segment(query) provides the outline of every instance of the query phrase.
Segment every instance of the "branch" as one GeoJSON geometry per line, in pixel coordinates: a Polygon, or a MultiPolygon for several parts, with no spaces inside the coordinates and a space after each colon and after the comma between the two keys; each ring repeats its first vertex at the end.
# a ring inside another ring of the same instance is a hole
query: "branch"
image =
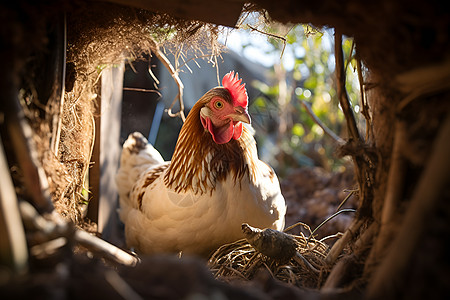
{"type": "Polygon", "coordinates": [[[353,41],[352,39],[352,43],[348,58],[345,65],[344,71],[346,74],[348,67],[348,66],[351,62],[351,60],[352,60],[354,56],[353,57],[353,53],[355,45],[354,39],[353,41]]]}
{"type": "Polygon", "coordinates": [[[123,87],[123,90],[129,91],[144,92],[151,93],[155,93],[159,95],[157,96],[162,96],[160,92],[156,90],[152,90],[140,88],[123,87]]]}
{"type": "Polygon", "coordinates": [[[257,32],[268,36],[271,37],[282,40],[283,42],[283,48],[281,53],[280,58],[283,56],[285,49],[287,41],[287,39],[285,37],[274,34],[268,33],[260,30],[248,24],[247,25],[252,31],[256,31],[257,32]]]}
{"type": "Polygon", "coordinates": [[[176,70],[165,55],[160,49],[157,45],[153,49],[156,56],[167,69],[174,80],[178,87],[178,93],[170,106],[167,110],[169,116],[173,117],[180,116],[183,122],[185,121],[184,109],[183,94],[184,85],[179,77],[178,71],[176,70]],[[172,113],[172,109],[177,101],[178,100],[180,107],[180,111],[176,113],[172,113]]]}
{"type": "Polygon", "coordinates": [[[335,52],[336,68],[337,86],[337,90],[340,104],[346,119],[347,126],[349,133],[350,138],[356,141],[360,141],[361,140],[354,115],[350,105],[350,101],[346,89],[345,84],[346,80],[344,64],[343,60],[342,41],[342,37],[341,33],[336,30],[335,33],[335,52]]]}
{"type": "Polygon", "coordinates": [[[356,210],[354,209],[342,209],[333,214],[327,218],[316,227],[311,233],[307,240],[308,243],[312,237],[313,238],[314,237],[314,233],[324,225],[332,219],[339,215],[339,214],[343,213],[352,212],[356,212],[356,210]]]}
{"type": "Polygon", "coordinates": [[[135,266],[139,260],[135,257],[131,255],[119,248],[107,242],[106,241],[84,231],[79,229],[75,229],[74,238],[78,243],[92,251],[95,251],[99,253],[103,256],[123,265],[130,266],[135,266]]]}
{"type": "Polygon", "coordinates": [[[348,131],[349,140],[345,146],[349,149],[353,148],[357,151],[350,152],[353,158],[353,162],[355,169],[356,178],[359,186],[360,196],[360,204],[357,217],[372,215],[372,209],[373,189],[372,187],[375,168],[373,162],[372,153],[369,151],[359,133],[348,95],[345,86],[346,79],[343,62],[342,41],[342,34],[336,30],[335,33],[335,51],[336,67],[337,89],[340,104],[345,117],[348,131]]]}
{"type": "Polygon", "coordinates": [[[210,57],[214,54],[210,53],[212,54],[208,54],[199,56],[192,57],[186,60],[183,59],[183,64],[181,64],[181,65],[177,67],[177,72],[179,72],[179,70],[185,66],[187,66],[187,64],[191,61],[195,61],[193,62],[197,63],[196,60],[202,58],[210,57]]]}
{"type": "Polygon", "coordinates": [[[317,274],[318,274],[321,272],[313,266],[311,264],[305,257],[300,254],[301,253],[296,252],[293,258],[295,261],[301,265],[303,264],[304,265],[310,270],[317,274]]]}
{"type": "Polygon", "coordinates": [[[369,113],[369,108],[366,97],[366,86],[362,73],[362,64],[360,59],[357,59],[357,63],[358,79],[360,87],[362,112],[361,110],[361,112],[364,117],[366,121],[366,141],[368,141],[372,135],[373,138],[373,131],[370,114],[369,113]]]}
{"type": "Polygon", "coordinates": [[[340,145],[342,145],[345,143],[344,140],[337,135],[322,122],[312,110],[309,104],[302,100],[300,100],[301,104],[305,108],[307,112],[316,123],[319,127],[321,127],[326,134],[331,137],[334,141],[340,145]]]}
{"type": "Polygon", "coordinates": [[[154,81],[155,81],[156,85],[159,85],[160,83],[158,79],[153,72],[151,68],[152,67],[151,64],[151,60],[149,60],[148,67],[148,72],[154,81]]]}
{"type": "Polygon", "coordinates": [[[39,214],[32,205],[22,200],[19,204],[19,208],[26,227],[35,229],[40,236],[40,241],[47,241],[63,237],[68,238],[72,238],[81,245],[94,252],[98,253],[104,257],[123,265],[134,266],[138,263],[138,259],[119,248],[103,240],[80,229],[74,227],[69,223],[61,219],[54,210],[52,215],[57,221],[48,220],[39,214]]]}

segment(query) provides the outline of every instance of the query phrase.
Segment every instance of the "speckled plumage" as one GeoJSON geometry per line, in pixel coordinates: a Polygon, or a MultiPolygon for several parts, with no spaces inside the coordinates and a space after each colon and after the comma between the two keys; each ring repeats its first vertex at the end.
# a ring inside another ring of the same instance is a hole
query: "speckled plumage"
{"type": "Polygon", "coordinates": [[[189,254],[207,255],[221,245],[243,238],[241,228],[242,222],[261,228],[271,228],[280,230],[284,227],[285,201],[281,194],[278,180],[273,170],[266,164],[258,159],[256,146],[251,127],[244,127],[240,137],[223,144],[218,144],[214,142],[209,131],[205,129],[200,120],[200,110],[214,97],[228,97],[222,86],[208,91],[192,108],[181,130],[171,162],[164,162],[160,155],[145,139],[142,135],[135,133],[130,135],[123,148],[120,168],[116,178],[120,196],[120,216],[125,225],[127,244],[143,253],[176,253],[182,251],[189,254]]]}

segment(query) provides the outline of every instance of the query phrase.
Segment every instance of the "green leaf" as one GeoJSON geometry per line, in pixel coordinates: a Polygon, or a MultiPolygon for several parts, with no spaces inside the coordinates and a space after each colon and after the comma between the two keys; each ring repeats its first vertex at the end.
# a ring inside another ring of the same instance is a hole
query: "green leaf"
{"type": "Polygon", "coordinates": [[[293,126],[292,130],[292,134],[297,135],[295,136],[302,137],[304,135],[305,131],[302,125],[303,124],[297,123],[293,126]]]}

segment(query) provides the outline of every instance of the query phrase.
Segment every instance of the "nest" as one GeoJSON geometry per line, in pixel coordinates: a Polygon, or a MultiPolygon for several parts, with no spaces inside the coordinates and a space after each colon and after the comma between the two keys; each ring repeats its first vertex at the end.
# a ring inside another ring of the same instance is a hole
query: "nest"
{"type": "MultiPolygon", "coordinates": [[[[256,238],[247,235],[246,239],[239,240],[233,243],[224,245],[217,249],[212,255],[209,260],[208,265],[214,274],[215,278],[227,282],[232,282],[238,280],[251,281],[261,270],[266,270],[272,277],[281,281],[301,288],[312,289],[320,287],[329,271],[328,265],[325,261],[329,248],[326,244],[312,237],[308,238],[302,233],[299,235],[293,235],[273,230],[268,232],[266,229],[262,231],[258,229],[253,228],[253,234],[256,238]],[[290,246],[286,245],[280,249],[284,256],[281,257],[270,253],[273,248],[285,244],[285,239],[292,241],[293,251],[290,251],[290,246]],[[259,238],[264,235],[269,238],[263,241],[259,238]]],[[[286,230],[290,230],[294,227],[303,223],[297,223],[286,230]]]]}

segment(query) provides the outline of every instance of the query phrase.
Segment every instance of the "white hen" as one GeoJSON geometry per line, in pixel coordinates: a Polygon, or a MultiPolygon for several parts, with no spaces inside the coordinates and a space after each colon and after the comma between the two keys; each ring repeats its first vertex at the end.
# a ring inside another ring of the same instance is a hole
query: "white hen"
{"type": "Polygon", "coordinates": [[[134,247],[142,253],[184,253],[206,255],[220,246],[242,238],[241,224],[245,223],[261,228],[283,229],[286,208],[277,177],[272,169],[266,164],[258,159],[256,144],[250,129],[243,126],[242,122],[249,123],[250,119],[247,112],[247,96],[244,86],[232,72],[224,76],[223,87],[214,88],[205,94],[192,108],[181,130],[171,162],[165,162],[159,154],[140,133],[132,133],[124,144],[121,159],[121,165],[116,178],[120,197],[120,216],[125,225],[126,240],[129,247],[134,247]]]}

